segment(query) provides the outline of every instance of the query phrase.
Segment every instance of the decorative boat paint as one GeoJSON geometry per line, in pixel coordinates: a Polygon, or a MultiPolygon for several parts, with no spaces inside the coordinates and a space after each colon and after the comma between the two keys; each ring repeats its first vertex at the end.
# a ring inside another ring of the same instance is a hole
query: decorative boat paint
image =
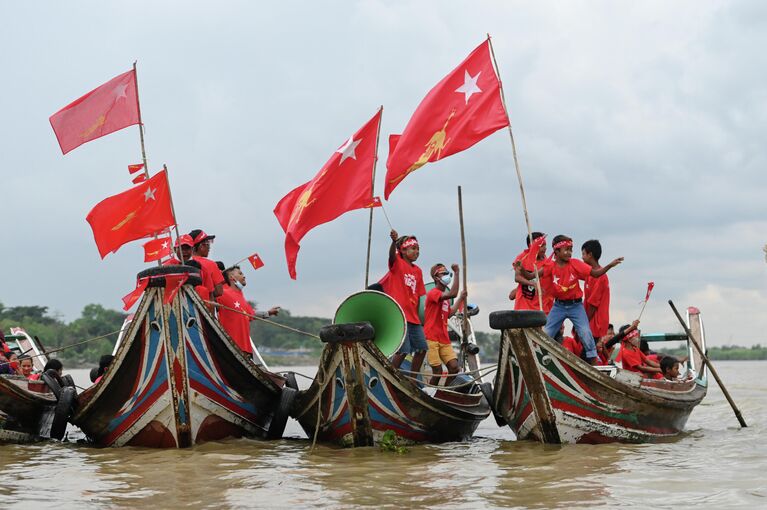
{"type": "MultiPolygon", "coordinates": [[[[649,442],[676,435],[682,431],[691,412],[707,393],[706,370],[699,356],[694,355],[692,346],[688,345],[689,360],[685,366],[689,379],[681,381],[645,379],[638,374],[615,367],[593,367],[563,348],[539,328],[503,330],[493,397],[494,403],[519,439],[535,439],[547,443],[596,443],[615,442],[638,443],[649,442]]],[[[688,311],[688,323],[693,333],[701,342],[705,342],[699,310],[691,307],[688,311]]]]}
{"type": "Polygon", "coordinates": [[[297,419],[309,437],[313,438],[318,425],[317,440],[347,446],[371,446],[377,443],[387,430],[392,430],[406,443],[462,441],[471,438],[479,423],[489,415],[490,410],[487,402],[477,387],[476,393],[464,393],[440,388],[430,397],[412,381],[401,374],[371,341],[328,343],[323,350],[317,375],[309,388],[298,394],[291,415],[297,419]]]}
{"type": "Polygon", "coordinates": [[[187,447],[202,442],[242,436],[265,436],[280,399],[284,378],[261,369],[241,353],[203,303],[188,281],[168,305],[163,303],[164,278],[156,277],[151,280],[115,354],[115,359],[101,381],[83,392],[78,399],[78,410],[72,422],[81,428],[92,442],[101,446],[187,447]]]}

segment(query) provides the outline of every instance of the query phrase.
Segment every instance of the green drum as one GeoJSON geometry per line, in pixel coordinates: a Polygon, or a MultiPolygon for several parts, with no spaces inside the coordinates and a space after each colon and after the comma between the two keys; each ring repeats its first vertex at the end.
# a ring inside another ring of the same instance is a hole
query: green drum
{"type": "Polygon", "coordinates": [[[406,323],[404,315],[399,305],[388,295],[378,291],[366,290],[350,295],[337,309],[333,322],[337,324],[341,323],[370,322],[375,331],[374,343],[386,357],[394,355],[403,343],[406,332],[406,323]]]}

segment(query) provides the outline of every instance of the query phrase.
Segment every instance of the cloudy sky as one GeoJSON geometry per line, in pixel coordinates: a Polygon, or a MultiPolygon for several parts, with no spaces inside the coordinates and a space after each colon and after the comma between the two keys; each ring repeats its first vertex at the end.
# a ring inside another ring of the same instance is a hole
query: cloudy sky
{"type": "MultiPolygon", "coordinates": [[[[592,237],[603,241],[603,263],[621,255],[626,262],[611,272],[613,323],[634,319],[649,279],[657,285],[643,318],[645,330],[678,330],[666,301],[703,310],[709,345],[765,343],[767,297],[763,246],[767,241],[767,158],[763,143],[767,126],[767,72],[763,55],[767,42],[767,2],[701,1],[672,2],[463,2],[451,1],[269,2],[2,2],[0,6],[2,59],[0,145],[3,246],[0,252],[0,301],[7,306],[42,304],[72,320],[88,302],[118,309],[143,265],[140,243],[133,243],[101,261],[84,216],[97,202],[130,186],[126,165],[140,161],[138,127],[129,128],[61,155],[47,117],[79,96],[128,69],[136,59],[149,164],[153,172],[167,163],[181,230],[201,228],[217,236],[211,257],[230,263],[258,251],[267,267],[250,272],[246,294],[263,306],[279,304],[297,314],[331,316],[340,300],[364,285],[368,211],[356,211],[309,233],[302,242],[297,282],[288,278],[283,249],[283,234],[271,210],[284,194],[312,177],[333,152],[383,104],[382,140],[401,131],[423,95],[491,33],[508,103],[534,230],[572,235],[577,245],[592,237]]],[[[484,310],[475,324],[487,331],[487,312],[510,307],[511,262],[524,245],[525,226],[508,133],[504,129],[463,153],[416,171],[394,192],[385,207],[396,229],[421,239],[421,266],[461,260],[455,186],[463,185],[471,299],[484,310]]],[[[388,225],[376,210],[371,279],[383,275],[388,244],[388,225]]],[[[380,164],[375,186],[381,190],[385,168],[380,164]]],[[[388,147],[382,142],[379,155],[385,162],[388,147]]]]}

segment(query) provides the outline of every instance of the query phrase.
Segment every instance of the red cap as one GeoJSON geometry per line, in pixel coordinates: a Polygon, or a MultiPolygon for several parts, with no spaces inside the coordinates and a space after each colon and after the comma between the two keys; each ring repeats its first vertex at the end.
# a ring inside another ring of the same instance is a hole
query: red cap
{"type": "Polygon", "coordinates": [[[194,245],[194,242],[191,236],[187,234],[184,234],[177,238],[175,245],[175,247],[178,247],[184,245],[190,246],[190,247],[194,245]]]}
{"type": "Polygon", "coordinates": [[[189,236],[192,237],[193,242],[194,246],[195,246],[207,239],[213,240],[216,236],[206,234],[203,230],[195,229],[189,233],[189,236]]]}

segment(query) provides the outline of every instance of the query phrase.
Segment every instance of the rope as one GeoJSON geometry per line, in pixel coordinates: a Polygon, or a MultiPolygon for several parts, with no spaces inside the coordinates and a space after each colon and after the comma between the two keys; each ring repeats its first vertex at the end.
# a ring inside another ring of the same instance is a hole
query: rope
{"type": "MultiPolygon", "coordinates": [[[[91,338],[72,344],[71,344],[57,348],[58,349],[49,350],[41,354],[29,356],[24,355],[28,358],[35,358],[49,355],[58,352],[62,351],[66,349],[80,345],[93,341],[102,339],[115,334],[119,334],[122,329],[121,329],[106,334],[91,338]]],[[[0,366],[6,365],[10,364],[9,360],[4,362],[0,362],[0,366]]]]}
{"type": "Polygon", "coordinates": [[[319,387],[319,390],[317,404],[318,409],[317,412],[317,417],[315,427],[310,453],[313,453],[316,445],[320,425],[320,421],[322,410],[322,394],[324,390],[324,387],[327,381],[323,381],[324,377],[320,377],[320,371],[324,371],[321,365],[318,370],[317,382],[319,387]]]}
{"type": "MultiPolygon", "coordinates": [[[[468,382],[456,385],[452,385],[448,387],[445,386],[433,385],[424,381],[420,381],[418,378],[404,375],[404,377],[418,383],[423,385],[429,387],[452,390],[452,389],[466,387],[475,384],[480,378],[472,378],[472,380],[468,382]]],[[[458,374],[451,374],[452,377],[458,374]]],[[[495,370],[497,367],[491,367],[495,370]]]]}
{"type": "Polygon", "coordinates": [[[293,328],[286,325],[282,324],[238,310],[221,304],[213,301],[205,300],[201,300],[205,303],[213,305],[219,308],[222,308],[243,315],[252,319],[255,319],[263,322],[289,330],[293,332],[311,337],[317,339],[321,338],[317,335],[293,328]]]}
{"type": "Polygon", "coordinates": [[[485,375],[497,369],[497,366],[493,365],[490,366],[471,371],[467,371],[452,373],[430,374],[423,372],[415,372],[399,368],[400,372],[417,376],[420,375],[426,377],[433,377],[444,378],[453,377],[461,375],[468,375],[476,373],[485,372],[481,375],[485,375]]]}

